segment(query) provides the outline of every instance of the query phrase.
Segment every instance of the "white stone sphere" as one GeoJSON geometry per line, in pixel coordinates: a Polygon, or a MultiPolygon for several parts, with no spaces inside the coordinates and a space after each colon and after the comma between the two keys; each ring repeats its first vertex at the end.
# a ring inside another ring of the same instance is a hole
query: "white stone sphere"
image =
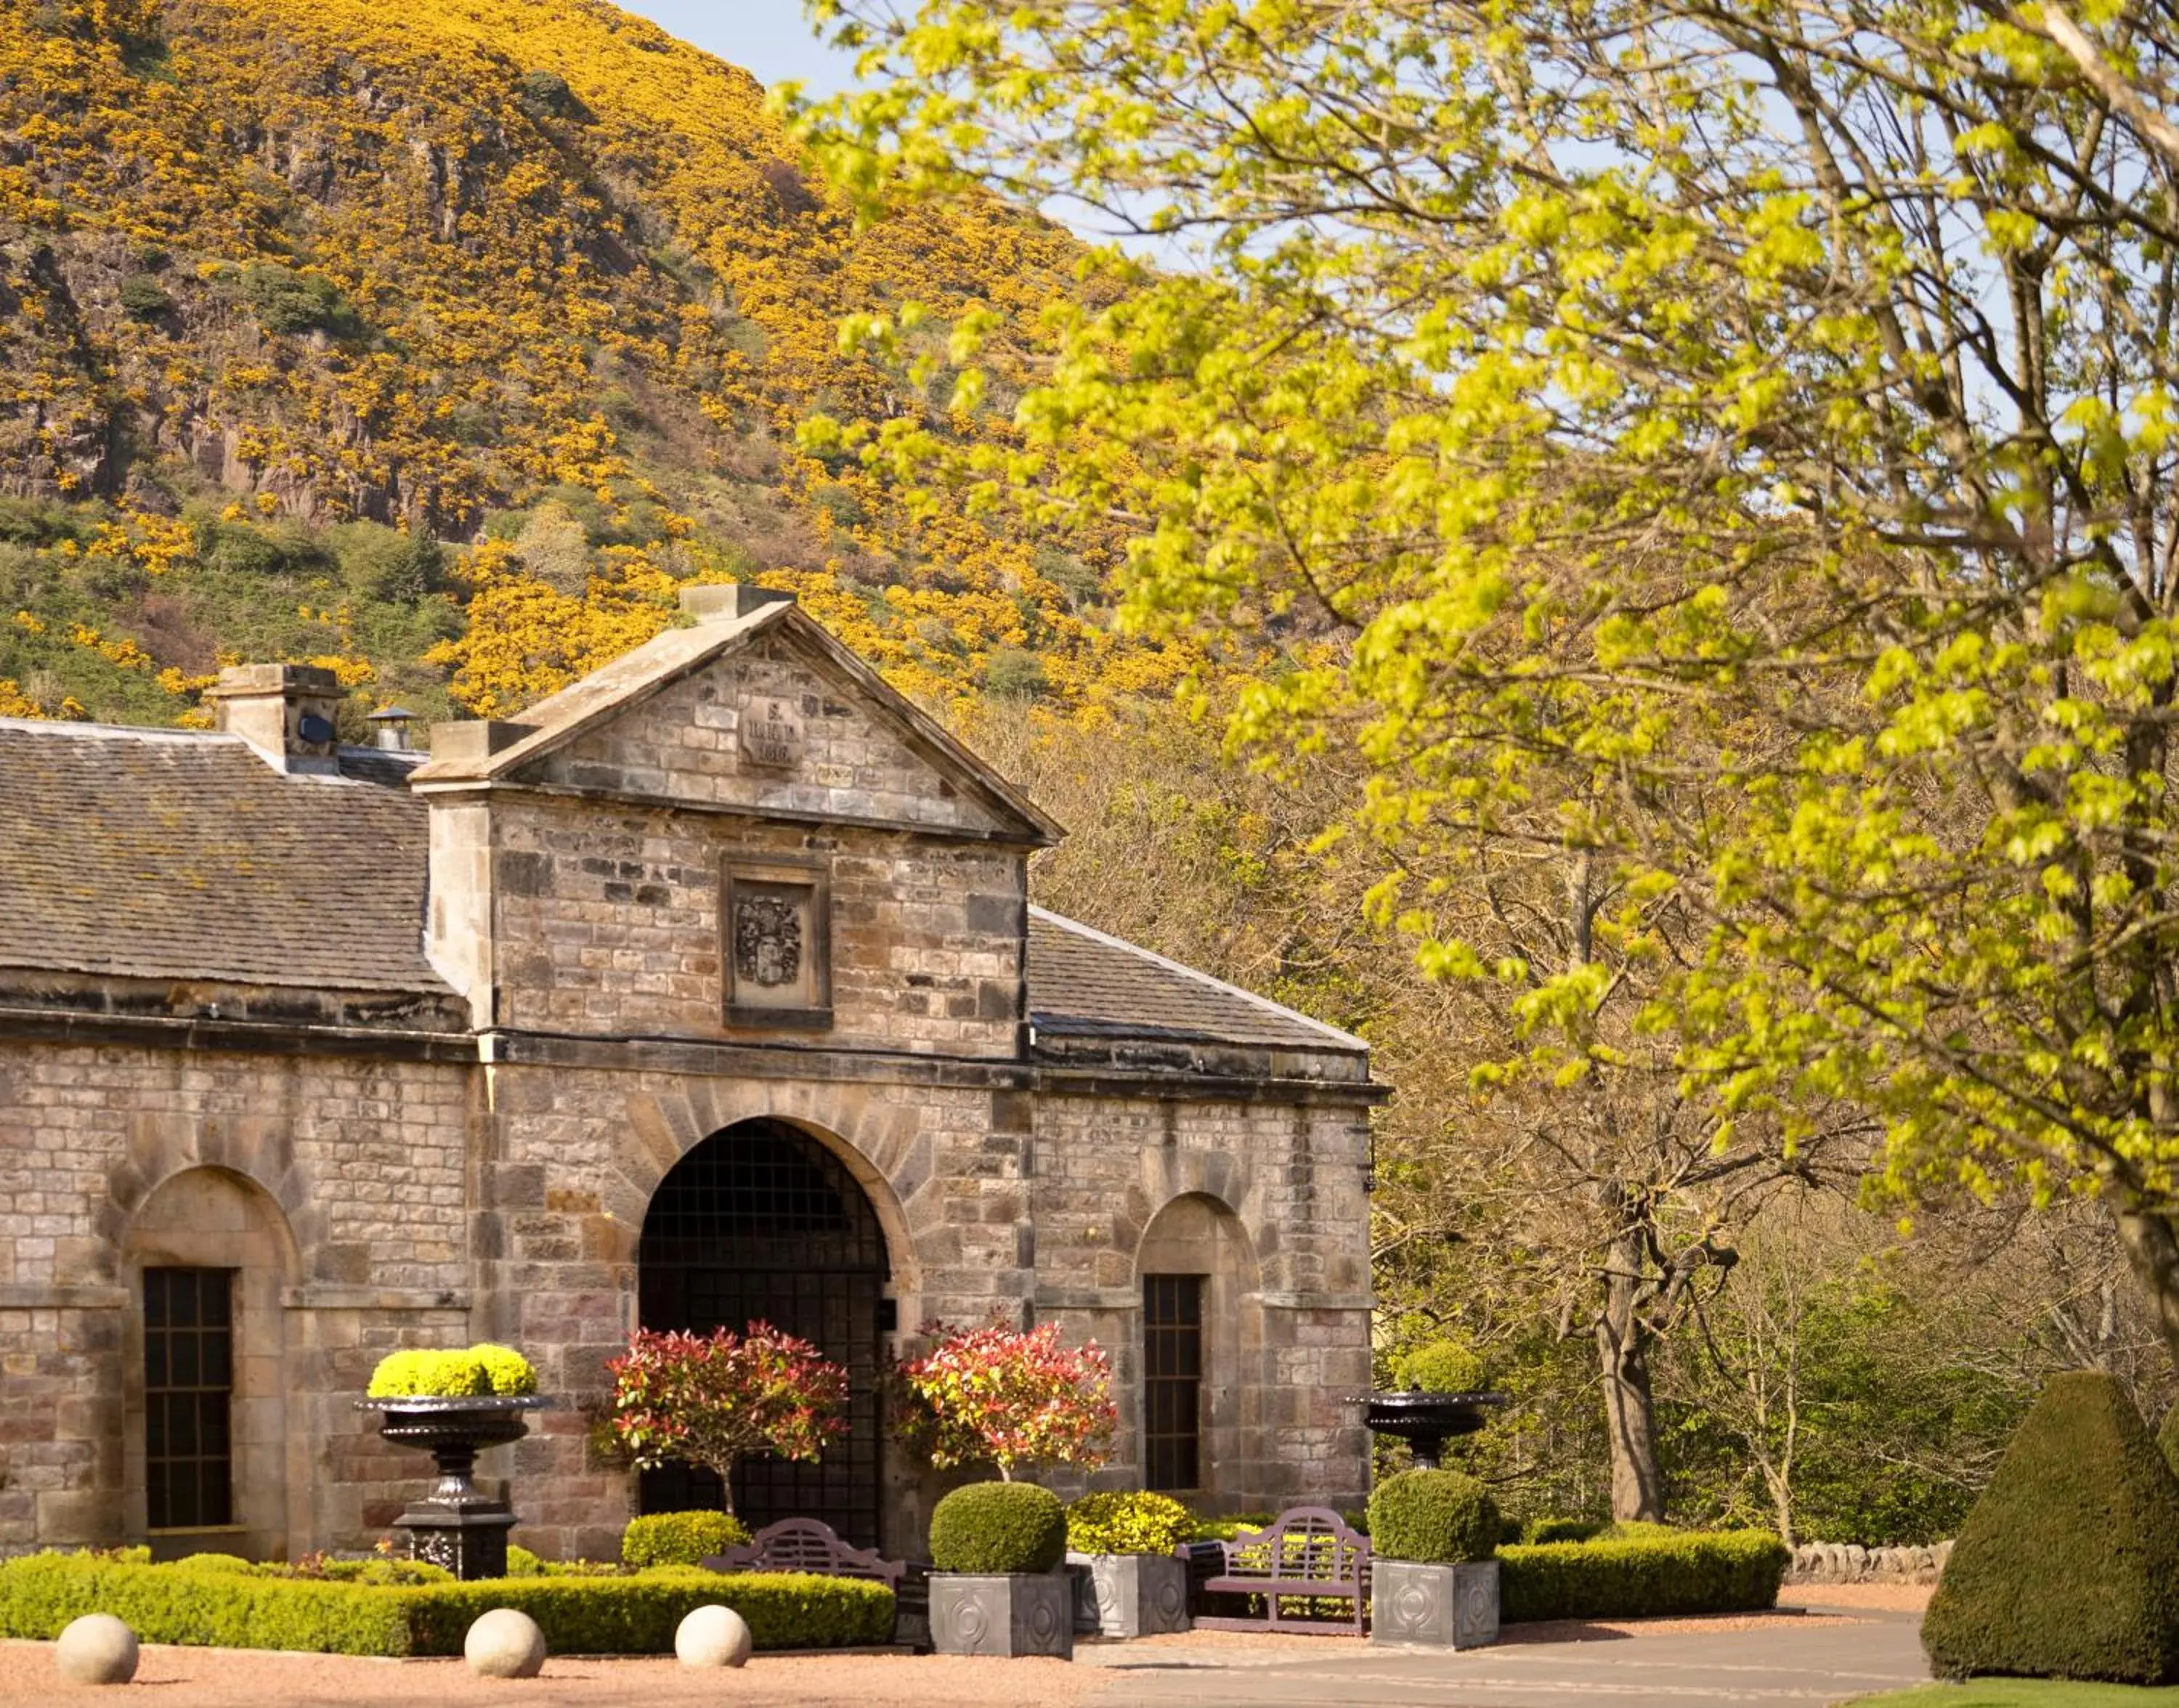
{"type": "Polygon", "coordinates": [[[741,1667],[753,1653],[753,1640],[746,1623],[738,1612],[725,1606],[712,1604],[694,1608],[678,1623],[675,1640],[676,1654],[683,1665],[693,1667],[741,1667]]]}
{"type": "Polygon", "coordinates": [[[61,1678],[72,1683],[88,1685],[123,1684],[132,1680],[139,1662],[139,1643],[132,1630],[122,1619],[110,1614],[95,1613],[78,1618],[64,1629],[57,1643],[56,1661],[61,1678]]]}
{"type": "Polygon", "coordinates": [[[538,1676],[548,1653],[543,1633],[535,1620],[519,1610],[505,1607],[491,1610],[477,1618],[469,1628],[464,1640],[464,1656],[472,1672],[483,1678],[526,1678],[538,1676]]]}

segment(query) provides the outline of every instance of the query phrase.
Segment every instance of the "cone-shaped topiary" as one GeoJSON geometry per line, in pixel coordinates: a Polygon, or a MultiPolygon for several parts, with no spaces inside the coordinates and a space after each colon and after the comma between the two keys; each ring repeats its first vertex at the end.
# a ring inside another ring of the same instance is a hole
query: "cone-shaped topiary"
{"type": "Polygon", "coordinates": [[[933,1512],[930,1530],[930,1559],[940,1571],[985,1574],[1036,1574],[1051,1571],[1063,1560],[1067,1546],[1067,1512],[1055,1495],[1035,1485],[1011,1482],[985,1482],[965,1486],[941,1497],[933,1512]]]}
{"type": "Polygon", "coordinates": [[[2097,1372],[2071,1372],[2052,1379],[2015,1436],[1988,1487],[1965,1521],[1923,1624],[1923,1645],[1939,1677],[2001,1674],[2151,1684],[2179,1679],[2179,1485],[2132,1402],[2111,1377],[2097,1372]]]}
{"type": "Polygon", "coordinates": [[[1412,1470],[1388,1478],[1374,1490],[1368,1506],[1373,1552],[1387,1558],[1434,1563],[1486,1560],[1492,1556],[1501,1529],[1497,1505],[1481,1482],[1465,1473],[1442,1470],[1412,1470]]]}

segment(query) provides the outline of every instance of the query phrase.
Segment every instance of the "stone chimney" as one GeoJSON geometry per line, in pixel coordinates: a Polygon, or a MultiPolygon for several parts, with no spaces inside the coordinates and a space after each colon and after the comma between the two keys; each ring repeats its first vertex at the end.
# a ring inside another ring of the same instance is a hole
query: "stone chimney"
{"type": "Polygon", "coordinates": [[[744,617],[771,605],[795,602],[795,595],[788,591],[763,588],[752,583],[720,583],[683,585],[678,591],[680,609],[700,623],[731,621],[744,617]]]}
{"type": "Polygon", "coordinates": [[[332,671],[316,665],[264,664],[227,667],[206,697],[214,703],[217,729],[239,736],[274,769],[293,774],[337,774],[335,716],[343,693],[332,671]]]}

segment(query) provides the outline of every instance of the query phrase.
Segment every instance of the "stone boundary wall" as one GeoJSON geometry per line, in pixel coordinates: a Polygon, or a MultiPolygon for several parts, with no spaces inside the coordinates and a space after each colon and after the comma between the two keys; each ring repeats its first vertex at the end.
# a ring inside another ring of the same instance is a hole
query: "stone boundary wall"
{"type": "Polygon", "coordinates": [[[1808,1541],[1795,1547],[1785,1579],[1787,1584],[1847,1584],[1875,1582],[1935,1584],[1954,1544],[1948,1540],[1930,1546],[1868,1548],[1860,1545],[1808,1541]]]}

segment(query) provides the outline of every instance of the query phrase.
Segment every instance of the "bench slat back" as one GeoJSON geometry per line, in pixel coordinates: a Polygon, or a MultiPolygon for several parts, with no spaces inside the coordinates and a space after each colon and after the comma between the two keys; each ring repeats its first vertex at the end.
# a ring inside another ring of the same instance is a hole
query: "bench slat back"
{"type": "Polygon", "coordinates": [[[859,1549],[846,1543],[828,1525],[816,1519],[797,1518],[781,1520],[760,1530],[748,1545],[728,1551],[722,1558],[732,1567],[747,1569],[877,1579],[897,1585],[903,1568],[899,1563],[885,1560],[873,1550],[859,1549]]]}
{"type": "Polygon", "coordinates": [[[1301,1507],[1283,1511],[1270,1526],[1223,1541],[1226,1577],[1327,1583],[1358,1584],[1365,1570],[1369,1557],[1369,1541],[1328,1508],[1301,1507]]]}

